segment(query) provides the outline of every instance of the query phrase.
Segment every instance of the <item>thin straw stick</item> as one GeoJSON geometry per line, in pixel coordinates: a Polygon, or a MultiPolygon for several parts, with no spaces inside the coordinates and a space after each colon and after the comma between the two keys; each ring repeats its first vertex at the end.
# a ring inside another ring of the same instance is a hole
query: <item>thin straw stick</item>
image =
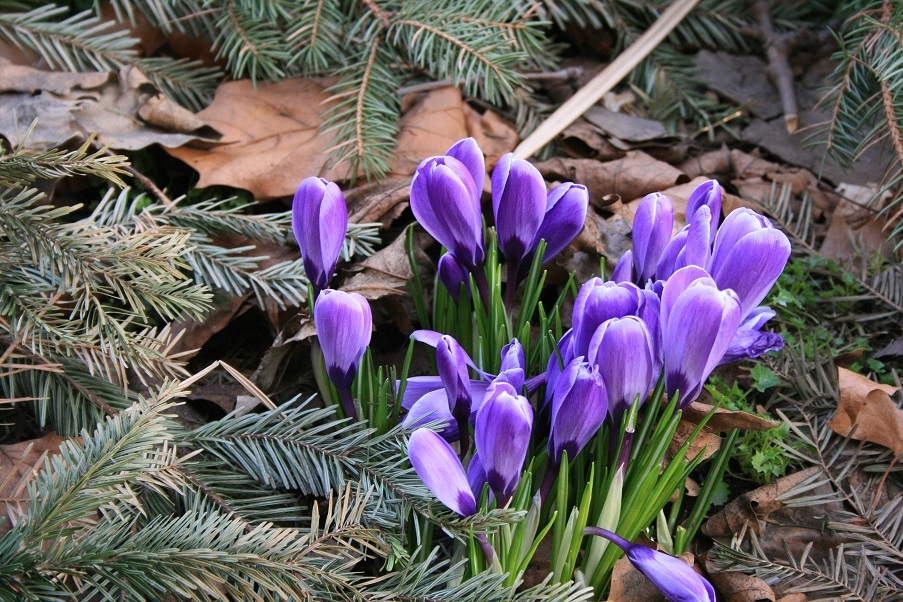
{"type": "Polygon", "coordinates": [[[576,120],[625,77],[648,55],[656,48],[697,4],[699,0],[675,0],[645,32],[607,67],[564,103],[514,150],[515,157],[528,158],[576,120]]]}

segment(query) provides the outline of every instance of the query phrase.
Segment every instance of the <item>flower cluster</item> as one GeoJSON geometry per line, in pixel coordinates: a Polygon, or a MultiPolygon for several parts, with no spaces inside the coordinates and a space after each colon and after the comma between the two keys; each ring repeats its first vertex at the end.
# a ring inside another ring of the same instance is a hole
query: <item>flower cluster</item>
{"type": "MultiPolygon", "coordinates": [[[[456,306],[482,309],[482,322],[465,326],[463,339],[432,330],[417,330],[410,337],[435,349],[436,374],[404,379],[402,425],[411,431],[407,452],[414,470],[437,499],[460,516],[476,515],[488,487],[488,503],[501,507],[536,499],[541,507],[566,466],[593,440],[609,442],[605,488],[614,504],[619,504],[639,409],[647,403],[656,411],[663,406],[661,388],[681,411],[698,397],[708,376],[720,364],[782,348],[782,338],[762,328],[775,313],[760,305],[782,271],[790,255],[790,242],[768,219],[748,209],[736,209],[721,223],[722,188],[713,180],[696,187],[686,206],[687,225],[676,232],[673,203],[658,192],[641,199],[634,218],[633,248],[620,259],[611,279],[593,278],[581,285],[573,304],[570,329],[535,346],[526,315],[512,329],[515,291],[529,273],[524,298],[538,299],[540,265],[558,254],[582,230],[589,199],[585,187],[566,182],[549,190],[534,166],[509,154],[500,158],[490,177],[494,236],[486,236],[481,207],[486,162],[474,139],[464,139],[442,155],[421,162],[412,181],[411,208],[420,225],[447,249],[438,262],[438,277],[456,306]],[[544,475],[535,498],[518,489],[525,470],[544,475]],[[471,349],[477,363],[461,343],[474,333],[479,346],[471,349]],[[501,295],[500,254],[506,266],[504,302],[501,295]],[[497,374],[480,368],[498,365],[497,374]]],[[[348,222],[344,200],[335,184],[309,177],[294,196],[293,224],[316,302],[313,309],[325,370],[348,416],[357,417],[351,387],[371,337],[370,305],[359,295],[329,289],[348,222]]],[[[614,542],[671,599],[715,599],[710,585],[673,558],[635,545],[613,532],[619,526],[617,511],[586,531],[614,542]]],[[[493,548],[484,533],[476,536],[488,558],[493,548]]],[[[658,479],[661,458],[650,463],[648,474],[658,479]]],[[[560,561],[555,570],[569,576],[575,568],[560,561]]],[[[567,509],[559,508],[559,537],[567,509]]],[[[569,530],[578,520],[576,513],[567,519],[569,530]]],[[[631,526],[633,536],[649,524],[631,526]]],[[[568,543],[572,563],[578,548],[568,543]]],[[[654,518],[662,508],[660,504],[647,515],[654,518]]],[[[511,566],[518,567],[525,560],[519,555],[511,566]]],[[[592,569],[600,557],[593,551],[592,569]]],[[[539,329],[548,334],[548,320],[539,329]]],[[[558,505],[568,496],[559,492],[558,505]]]]}

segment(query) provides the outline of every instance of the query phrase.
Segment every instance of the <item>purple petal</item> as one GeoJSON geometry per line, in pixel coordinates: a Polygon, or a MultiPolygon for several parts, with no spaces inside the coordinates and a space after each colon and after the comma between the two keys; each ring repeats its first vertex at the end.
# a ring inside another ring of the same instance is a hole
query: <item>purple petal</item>
{"type": "Polygon", "coordinates": [[[530,162],[515,157],[510,152],[501,157],[492,172],[492,203],[499,248],[508,262],[519,264],[527,254],[543,220],[547,195],[544,181],[538,170],[530,162]]]}
{"type": "Polygon", "coordinates": [[[634,316],[610,319],[600,326],[590,342],[588,356],[590,363],[597,366],[601,377],[605,384],[608,400],[608,410],[618,425],[624,412],[628,410],[638,395],[640,404],[644,401],[658,374],[653,372],[656,366],[654,355],[653,341],[644,321],[634,316]]]}
{"type": "Polygon", "coordinates": [[[446,155],[454,158],[460,161],[468,170],[476,187],[475,193],[477,198],[481,197],[483,185],[486,175],[485,162],[483,154],[478,144],[474,138],[470,137],[456,142],[448,151],[446,155]]]}
{"type": "Polygon", "coordinates": [[[697,186],[691,194],[688,200],[686,210],[686,222],[691,223],[698,210],[705,205],[709,210],[711,227],[709,245],[711,246],[714,235],[720,222],[720,216],[721,212],[723,191],[719,183],[715,180],[709,180],[697,186]]]}
{"type": "Polygon", "coordinates": [[[533,419],[532,409],[527,399],[518,394],[512,386],[506,383],[493,383],[487,390],[481,407],[476,417],[474,439],[491,488],[502,506],[506,504],[515,490],[520,478],[529,443],[533,419]]]}
{"type": "Polygon", "coordinates": [[[350,387],[362,356],[370,342],[372,327],[372,315],[368,302],[360,294],[327,289],[319,294],[314,306],[314,320],[319,342],[322,349],[329,377],[340,388],[350,387]]]}
{"type": "MultiPolygon", "coordinates": [[[[485,484],[488,482],[485,470],[479,458],[479,453],[475,452],[472,457],[468,466],[466,476],[472,493],[475,499],[479,500],[482,494],[485,484]]],[[[490,500],[494,496],[490,490],[489,496],[490,500]]]]}
{"type": "MultiPolygon", "coordinates": [[[[413,340],[424,343],[435,348],[438,346],[443,334],[432,330],[421,329],[413,332],[409,337],[413,340]]],[[[476,371],[479,375],[490,381],[494,376],[479,369],[466,352],[464,350],[464,360],[468,367],[476,371]]]]}
{"type": "Polygon", "coordinates": [[[452,415],[448,396],[444,389],[439,389],[430,392],[419,398],[412,406],[402,422],[403,426],[410,430],[438,421],[442,429],[440,435],[449,442],[457,440],[459,435],[457,422],[452,415]]]}
{"type": "Polygon", "coordinates": [[[662,253],[655,271],[657,281],[669,279],[672,274],[685,265],[685,249],[687,241],[689,226],[685,226],[668,243],[662,253]]]}
{"type": "Polygon", "coordinates": [[[541,238],[546,241],[546,248],[543,258],[544,263],[562,251],[581,231],[585,222],[589,203],[588,192],[585,186],[567,182],[558,185],[547,194],[544,216],[534,239],[530,245],[530,250],[535,250],[541,238]]]}
{"type": "Polygon", "coordinates": [[[745,219],[731,221],[735,210],[722,226],[715,244],[715,253],[712,260],[712,276],[722,289],[732,288],[742,300],[744,317],[757,307],[768,293],[782,272],[791,253],[791,249],[789,241],[784,233],[771,227],[765,227],[737,236],[737,231],[730,231],[721,237],[721,232],[733,225],[749,225],[751,220],[745,219]]]}
{"type": "Polygon", "coordinates": [[[572,316],[574,335],[574,356],[586,355],[590,339],[600,324],[611,318],[636,314],[642,302],[642,295],[639,288],[632,283],[626,282],[620,283],[604,282],[599,278],[593,278],[582,286],[575,301],[572,316]]]}
{"type": "Polygon", "coordinates": [[[465,284],[465,290],[469,290],[470,281],[468,272],[464,269],[451,252],[447,252],[440,257],[437,268],[439,279],[442,283],[455,302],[458,303],[462,284],[465,284]]]}
{"type": "Polygon", "coordinates": [[[669,198],[660,193],[652,193],[643,198],[638,207],[633,222],[633,257],[637,280],[641,285],[654,276],[660,258],[671,237],[674,224],[674,213],[673,206],[669,198]]]}
{"type": "Polygon", "coordinates": [[[468,368],[467,361],[469,357],[457,341],[449,335],[442,335],[436,347],[436,358],[439,374],[451,403],[451,410],[455,415],[460,410],[465,418],[470,415],[471,400],[468,368]]]}
{"type": "Polygon", "coordinates": [[[711,214],[709,208],[703,204],[696,212],[692,221],[689,225],[684,253],[683,265],[693,265],[708,269],[711,257],[711,214]]]}
{"type": "Polygon", "coordinates": [[[476,513],[476,503],[461,462],[449,444],[436,433],[427,429],[417,429],[410,437],[408,448],[409,458],[417,474],[437,499],[453,511],[462,516],[470,516],[476,513]]]}
{"type": "Polygon", "coordinates": [[[747,358],[754,359],[765,353],[782,349],[784,345],[784,339],[779,334],[771,332],[761,332],[762,327],[775,315],[774,311],[767,307],[759,307],[743,320],[728,349],[720,360],[719,365],[747,358]]]}

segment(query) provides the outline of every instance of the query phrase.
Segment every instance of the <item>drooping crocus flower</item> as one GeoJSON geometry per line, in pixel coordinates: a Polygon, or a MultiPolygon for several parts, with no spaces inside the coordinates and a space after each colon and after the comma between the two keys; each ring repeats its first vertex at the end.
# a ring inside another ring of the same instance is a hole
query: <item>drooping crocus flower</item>
{"type": "Polygon", "coordinates": [[[457,341],[449,335],[443,335],[436,346],[436,359],[438,371],[449,401],[451,413],[456,421],[458,433],[461,441],[462,454],[466,454],[469,448],[469,432],[468,428],[472,402],[469,372],[467,362],[470,358],[457,341]]]}
{"type": "Polygon", "coordinates": [[[720,291],[714,282],[705,271],[695,265],[679,269],[664,285],[661,309],[666,390],[670,396],[679,391],[678,408],[683,409],[698,396],[705,381],[717,365],[729,346],[737,331],[741,318],[741,306],[737,295],[731,290],[720,291]]]}
{"type": "Polygon", "coordinates": [[[529,444],[531,430],[533,421],[533,411],[527,399],[519,394],[511,385],[505,382],[494,382],[487,390],[476,417],[474,439],[490,486],[500,506],[507,504],[518,484],[529,444]]]}
{"type": "Polygon", "coordinates": [[[500,158],[492,172],[492,203],[499,248],[509,265],[519,266],[523,259],[528,255],[545,213],[547,192],[544,181],[538,170],[528,161],[517,158],[510,152],[500,158]]]}
{"type": "Polygon", "coordinates": [[[732,211],[716,233],[710,273],[720,289],[733,289],[741,300],[744,318],[757,307],[768,293],[785,267],[791,251],[789,240],[783,232],[774,228],[770,220],[745,207],[732,211]]]}
{"type": "Polygon", "coordinates": [[[669,602],[716,602],[716,596],[713,586],[703,577],[694,571],[692,567],[679,559],[645,546],[631,542],[610,531],[597,527],[585,527],[584,534],[604,537],[618,546],[623,550],[634,567],[650,580],[669,602]]]}
{"type": "Polygon", "coordinates": [[[709,245],[710,247],[714,239],[714,234],[717,230],[720,222],[720,217],[722,205],[723,190],[719,183],[715,180],[708,180],[695,188],[688,199],[686,209],[686,224],[692,222],[696,212],[700,207],[704,206],[708,207],[710,214],[711,222],[709,245]]]}
{"type": "Polygon", "coordinates": [[[360,294],[327,289],[321,292],[317,298],[314,309],[314,320],[319,342],[323,352],[327,373],[339,392],[347,415],[354,418],[356,414],[351,396],[351,387],[361,359],[370,342],[372,327],[372,315],[368,302],[360,294]]]}
{"type": "Polygon", "coordinates": [[[541,224],[530,246],[530,253],[525,262],[532,257],[540,240],[544,239],[546,243],[546,249],[542,261],[545,262],[558,254],[579,234],[585,224],[589,201],[588,192],[585,186],[567,182],[558,185],[547,193],[545,209],[541,224]]]}
{"type": "Polygon", "coordinates": [[[482,217],[480,209],[480,198],[481,192],[466,165],[454,157],[442,156],[424,160],[417,169],[412,182],[410,206],[417,220],[429,234],[452,252],[459,263],[468,270],[473,270],[482,264],[485,254],[483,243],[482,217]]]}
{"type": "Polygon", "coordinates": [[[447,507],[461,516],[470,516],[476,513],[477,509],[475,498],[471,490],[463,467],[457,455],[448,443],[437,434],[429,429],[418,429],[411,434],[408,447],[409,458],[417,474],[431,492],[447,507]]]}
{"type": "Polygon", "coordinates": [[[469,279],[467,270],[460,264],[451,252],[447,252],[440,257],[437,268],[439,279],[451,296],[455,303],[458,303],[462,284],[469,290],[469,279]]]}
{"type": "Polygon", "coordinates": [[[719,363],[724,364],[746,358],[756,358],[769,351],[777,351],[783,348],[784,340],[780,334],[761,330],[768,321],[777,314],[768,307],[760,306],[752,311],[741,323],[737,332],[719,363]]]}
{"type": "Polygon", "coordinates": [[[652,193],[644,197],[637,208],[633,223],[633,257],[636,281],[641,285],[654,276],[661,255],[671,238],[674,222],[674,212],[672,203],[668,197],[660,193],[652,193]]]}
{"type": "Polygon", "coordinates": [[[629,409],[636,399],[642,404],[657,378],[654,342],[645,322],[636,316],[609,319],[599,327],[590,342],[588,353],[590,364],[597,366],[599,373],[607,391],[608,411],[615,425],[620,425],[623,413],[629,409]]]}
{"type": "Polygon", "coordinates": [[[314,177],[308,177],[301,183],[294,196],[292,210],[292,225],[294,234],[300,248],[305,272],[314,289],[314,295],[318,295],[320,291],[328,287],[333,275],[340,255],[347,229],[347,205],[340,189],[335,183],[314,177]]]}

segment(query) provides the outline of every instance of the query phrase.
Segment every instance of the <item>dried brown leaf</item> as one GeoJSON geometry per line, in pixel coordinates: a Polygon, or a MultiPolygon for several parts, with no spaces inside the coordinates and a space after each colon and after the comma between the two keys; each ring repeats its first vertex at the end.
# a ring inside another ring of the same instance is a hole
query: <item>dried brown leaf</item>
{"type": "Polygon", "coordinates": [[[874,382],[864,376],[843,368],[838,368],[838,382],[840,393],[838,408],[834,418],[828,425],[835,432],[842,436],[850,436],[854,439],[868,441],[892,449],[896,455],[903,453],[903,411],[892,401],[890,396],[897,392],[898,388],[874,382]]]}
{"type": "Polygon", "coordinates": [[[0,522],[0,536],[9,531],[24,514],[25,504],[29,498],[27,485],[44,466],[47,457],[58,454],[60,445],[68,439],[51,433],[41,438],[8,445],[0,445],[0,515],[8,519],[0,522]]]}
{"type": "Polygon", "coordinates": [[[706,566],[711,583],[723,597],[726,602],[775,602],[776,598],[774,591],[765,581],[755,576],[733,571],[718,571],[711,562],[707,562],[706,566]]]}

